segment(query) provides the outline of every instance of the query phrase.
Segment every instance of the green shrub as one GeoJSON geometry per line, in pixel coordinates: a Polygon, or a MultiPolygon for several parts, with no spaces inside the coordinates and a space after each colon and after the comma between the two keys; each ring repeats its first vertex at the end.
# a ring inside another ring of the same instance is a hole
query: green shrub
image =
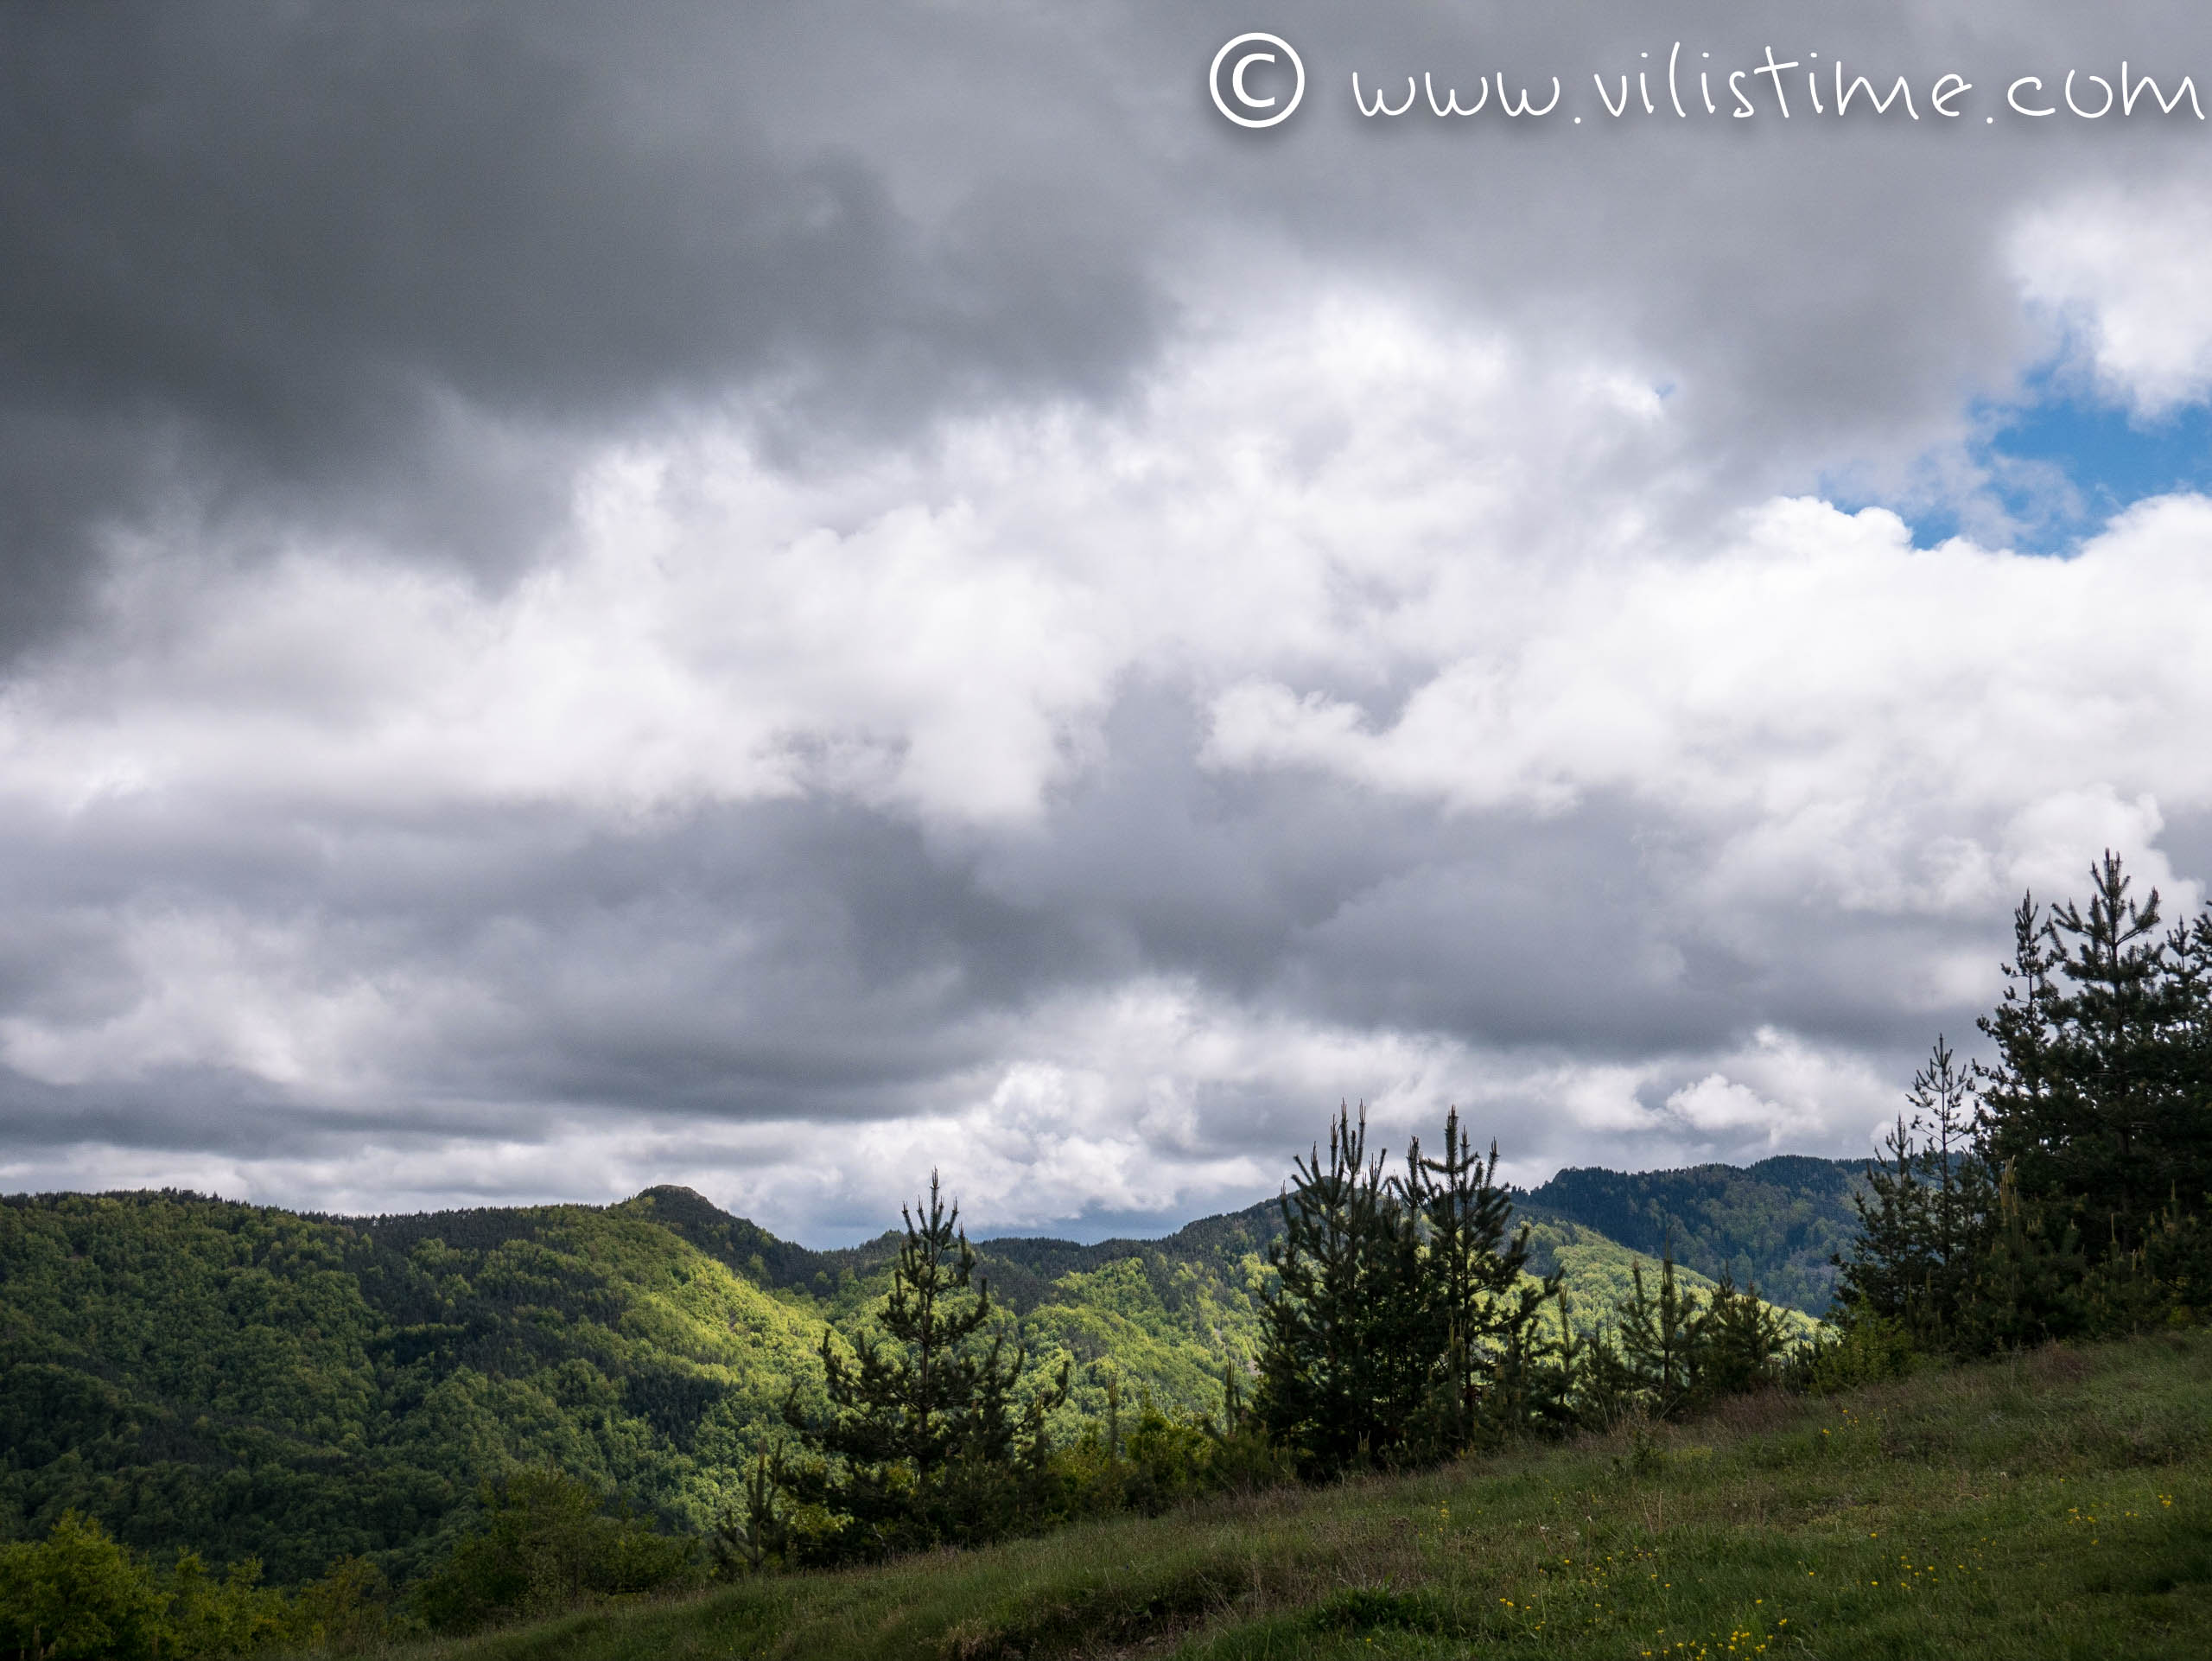
{"type": "Polygon", "coordinates": [[[292,1643],[309,1649],[348,1654],[377,1646],[398,1632],[390,1608],[390,1586],[381,1569],[365,1559],[351,1556],[334,1562],[321,1577],[300,1589],[289,1613],[288,1637],[292,1643]]]}
{"type": "Polygon", "coordinates": [[[164,1627],[167,1601],[152,1571],[93,1522],[70,1511],[55,1522],[46,1541],[0,1546],[0,1645],[54,1661],[114,1658],[120,1661],[151,1655],[164,1627]]]}
{"type": "Polygon", "coordinates": [[[260,1586],[261,1564],[249,1558],[213,1575],[197,1554],[188,1551],[164,1574],[111,1538],[97,1522],[70,1511],[58,1518],[45,1540],[0,1545],[0,1648],[53,1661],[128,1661],[160,1657],[177,1661],[247,1654],[292,1634],[292,1606],[281,1591],[260,1586]]]}
{"type": "Polygon", "coordinates": [[[517,1617],[540,1615],[696,1582],[701,1576],[696,1541],[661,1535],[641,1519],[623,1512],[610,1513],[597,1490],[556,1469],[523,1471],[481,1490],[482,1521],[457,1543],[448,1559],[415,1591],[415,1609],[434,1632],[467,1632],[517,1617]]]}
{"type": "Polygon", "coordinates": [[[1907,1374],[1924,1359],[1902,1321],[1861,1312],[1819,1341],[1802,1346],[1790,1362],[1786,1381],[1793,1386],[1815,1395],[1827,1395],[1907,1374]]]}

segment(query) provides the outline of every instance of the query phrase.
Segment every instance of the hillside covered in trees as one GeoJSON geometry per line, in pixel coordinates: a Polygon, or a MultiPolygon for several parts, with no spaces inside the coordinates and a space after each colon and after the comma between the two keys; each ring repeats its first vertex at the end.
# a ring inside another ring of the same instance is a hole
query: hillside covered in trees
{"type": "Polygon", "coordinates": [[[1652,1258],[1670,1249],[1679,1263],[1712,1279],[1728,1273],[1740,1284],[1754,1282],[1770,1301],[1815,1315],[1825,1315],[1833,1300],[1838,1271],[1834,1258],[1847,1253],[1859,1229],[1852,1196],[1866,1187],[1866,1161],[1779,1155],[1744,1168],[1710,1164],[1675,1170],[1627,1173],[1597,1168],[1564,1168],[1542,1186],[1516,1196],[1520,1214],[1532,1221],[1574,1225],[1652,1258]]]}
{"type": "MultiPolygon", "coordinates": [[[[140,1550],[195,1550],[216,1564],[256,1556],[273,1582],[301,1583],[343,1556],[368,1558],[395,1582],[418,1576],[478,1518],[480,1483],[516,1467],[557,1467],[669,1526],[696,1532],[726,1499],[731,1477],[776,1435],[787,1391],[810,1410],[822,1406],[821,1333],[864,1333],[888,1283],[900,1236],[827,1252],[785,1242],[683,1188],[662,1187],[611,1207],[545,1206],[358,1219],[308,1216],[174,1193],[8,1198],[0,1215],[0,1537],[34,1538],[73,1509],[140,1550]]],[[[1053,1414],[1064,1441],[1120,1403],[1187,1413],[1218,1408],[1223,1362],[1248,1371],[1258,1359],[1267,1250],[1283,1227],[1273,1200],[1154,1240],[1094,1244],[1013,1238],[979,1244],[976,1272],[1047,1367],[1069,1363],[1069,1397],[1053,1414]]],[[[1570,1297],[1596,1313],[1627,1292],[1633,1254],[1580,1225],[1546,1220],[1534,1227],[1532,1264],[1564,1269],[1570,1297]]]]}

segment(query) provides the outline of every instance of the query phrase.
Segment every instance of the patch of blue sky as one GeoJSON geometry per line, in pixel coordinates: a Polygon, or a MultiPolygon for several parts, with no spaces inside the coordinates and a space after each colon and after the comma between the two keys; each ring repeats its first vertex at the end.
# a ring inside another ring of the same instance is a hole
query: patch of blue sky
{"type": "Polygon", "coordinates": [[[2028,553],[2064,555],[2131,506],[2151,498],[2184,492],[2212,493],[2212,407],[2193,403],[2147,419],[2088,391],[2075,377],[2046,366],[2024,379],[2019,395],[1972,410],[1962,488],[1919,493],[1910,502],[1883,500],[1840,487],[1829,498],[1850,510],[1872,505],[1892,507],[1911,525],[1916,546],[1930,547],[1963,532],[2028,553]]]}

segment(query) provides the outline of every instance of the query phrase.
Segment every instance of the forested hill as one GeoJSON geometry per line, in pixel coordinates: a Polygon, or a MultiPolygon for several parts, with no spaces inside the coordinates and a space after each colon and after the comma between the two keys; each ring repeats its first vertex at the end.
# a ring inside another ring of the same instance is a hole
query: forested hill
{"type": "MultiPolygon", "coordinates": [[[[519,1465],[555,1465],[677,1524],[703,1525],[755,1448],[774,1433],[787,1390],[820,1411],[823,1327],[861,1332],[887,1285],[897,1237],[823,1253],[781,1241],[683,1189],[662,1188],[606,1208],[566,1205],[360,1219],[308,1216],[175,1193],[13,1197],[0,1202],[0,1537],[35,1537],[73,1507],[142,1550],[195,1548],[216,1562],[257,1556],[276,1581],[305,1580],[340,1555],[366,1555],[403,1581],[436,1558],[466,1521],[480,1482],[519,1465]]],[[[1019,1239],[984,1249],[982,1270],[1047,1366],[1070,1361],[1076,1385],[1063,1429],[1103,1410],[1107,1380],[1173,1410],[1214,1407],[1224,1361],[1248,1366],[1256,1352],[1262,1241],[1248,1219],[1212,1219],[1167,1241],[1084,1246],[1019,1239]]]]}
{"type": "Polygon", "coordinates": [[[1514,1196],[1521,1213],[1531,1219],[1575,1223],[1641,1254],[1656,1256],[1670,1242],[1676,1260],[1713,1278],[1729,1271],[1739,1285],[1752,1281],[1768,1300],[1815,1314],[1827,1314],[1837,1274],[1830,1260],[1855,1238],[1859,1223],[1850,1196],[1863,1179],[1866,1162],[1783,1155],[1743,1168],[1713,1164],[1669,1171],[1624,1173],[1597,1168],[1567,1168],[1535,1190],[1514,1196]]]}
{"type": "MultiPolygon", "coordinates": [[[[479,1484],[518,1466],[554,1465],[680,1527],[704,1525],[755,1448],[774,1433],[787,1391],[819,1408],[823,1328],[859,1333],[887,1286],[898,1236],[829,1252],[786,1243],[683,1188],[664,1187],[612,1206],[556,1206],[365,1219],[318,1218],[177,1193],[9,1197],[0,1202],[0,1538],[38,1537],[72,1507],[141,1550],[196,1549],[217,1563],[257,1556],[279,1583],[311,1579],[339,1556],[364,1555],[404,1581],[438,1558],[472,1516],[479,1484]]],[[[1265,1247],[1281,1226],[1273,1200],[1154,1239],[1088,1244],[1018,1238],[982,1243],[979,1267],[1047,1367],[1070,1362],[1076,1391],[1061,1415],[1064,1434],[1103,1410],[1108,1380],[1173,1410],[1214,1408],[1224,1361],[1248,1366],[1258,1352],[1265,1247]]],[[[1631,1253],[1586,1228],[1539,1219],[1539,1247],[1567,1269],[1580,1316],[1602,1314],[1627,1287],[1631,1253]]]]}

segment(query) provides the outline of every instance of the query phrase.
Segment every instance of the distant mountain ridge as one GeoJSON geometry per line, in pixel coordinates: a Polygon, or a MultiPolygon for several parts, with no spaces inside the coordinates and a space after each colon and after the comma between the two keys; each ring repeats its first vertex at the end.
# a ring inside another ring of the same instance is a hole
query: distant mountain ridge
{"type": "MultiPolygon", "coordinates": [[[[1533,1223],[1571,1223],[1653,1259],[1671,1246],[1677,1262],[1711,1280],[1729,1272],[1739,1285],[1753,1281],[1769,1300],[1817,1316],[1827,1313],[1836,1275],[1830,1260],[1855,1238],[1858,1224],[1850,1197],[1864,1180],[1866,1161],[1783,1154],[1743,1167],[1713,1163],[1662,1171],[1622,1172],[1598,1167],[1566,1168],[1534,1189],[1513,1191],[1517,1215],[1533,1223]]],[[[1049,1237],[980,1236],[974,1243],[997,1295],[1018,1314],[1046,1301],[1055,1280],[1129,1258],[1185,1260],[1261,1252],[1281,1232],[1278,1200],[1272,1197],[1236,1212],[1197,1219],[1168,1236],[1079,1243],[1049,1237]]],[[[879,1268],[895,1256],[900,1235],[894,1230],[855,1246],[817,1251],[779,1238],[686,1187],[666,1184],[645,1191],[626,1204],[651,1203],[658,1221],[707,1255],[770,1289],[830,1296],[844,1276],[879,1268]]],[[[327,1218],[402,1246],[434,1234],[451,1244],[496,1244],[513,1237],[528,1209],[485,1209],[369,1218],[327,1218]]]]}
{"type": "Polygon", "coordinates": [[[1538,1187],[1516,1195],[1517,1210],[1530,1219],[1576,1223],[1638,1253],[1656,1257],[1670,1246],[1676,1260],[1713,1279],[1728,1272],[1739,1286],[1754,1282],[1765,1299],[1816,1315],[1825,1315],[1833,1300],[1836,1273],[1830,1258],[1846,1250],[1859,1231],[1852,1195],[1863,1182],[1866,1161],[1779,1155],[1744,1168],[1710,1164],[1669,1171],[1623,1173],[1599,1168],[1566,1168],[1538,1187]]]}

